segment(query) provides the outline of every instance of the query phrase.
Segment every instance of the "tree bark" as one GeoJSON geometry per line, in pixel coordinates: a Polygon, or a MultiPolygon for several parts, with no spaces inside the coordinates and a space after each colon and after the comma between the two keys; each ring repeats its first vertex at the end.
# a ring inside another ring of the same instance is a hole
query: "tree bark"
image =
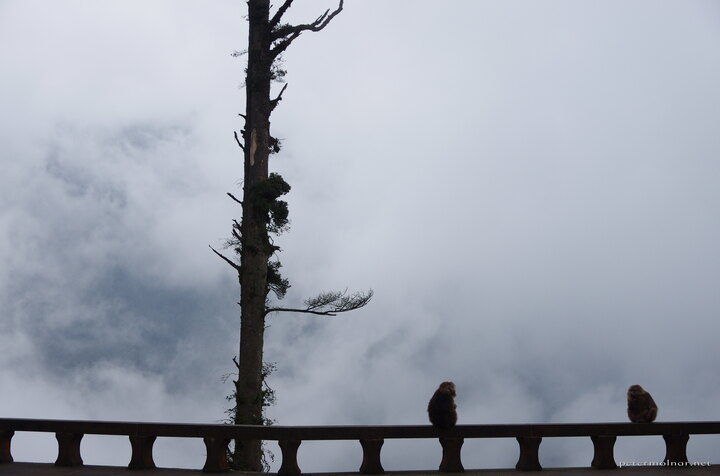
{"type": "MultiPolygon", "coordinates": [[[[270,18],[270,0],[247,0],[249,25],[248,60],[246,79],[246,110],[242,144],[235,133],[235,138],[244,153],[244,181],[242,202],[229,194],[232,199],[242,204],[243,215],[238,234],[235,227],[232,234],[239,242],[240,264],[238,265],[213,249],[215,253],[237,270],[240,284],[240,342],[237,366],[235,424],[264,425],[263,409],[266,403],[263,388],[263,353],[265,317],[270,311],[267,307],[268,292],[272,288],[278,295],[277,283],[269,280],[268,269],[271,256],[276,249],[269,238],[269,232],[279,233],[287,219],[287,203],[277,200],[277,196],[287,193],[289,186],[281,178],[264,184],[270,177],[268,164],[271,150],[279,151],[278,143],[270,135],[270,115],[281,99],[284,87],[275,99],[270,98],[271,84],[277,69],[273,69],[274,63],[290,44],[305,31],[320,32],[343,8],[343,0],[334,11],[328,10],[311,23],[296,25],[282,24],[281,19],[294,0],[283,0],[274,16],[270,18]]],[[[372,296],[371,292],[366,295],[348,296],[343,293],[325,293],[320,296],[320,300],[310,301],[307,312],[332,316],[334,312],[344,312],[364,306],[372,296]]],[[[236,441],[233,456],[233,470],[263,471],[262,441],[236,441]]],[[[272,311],[287,310],[273,307],[272,311]]]]}
{"type": "MultiPolygon", "coordinates": [[[[267,216],[262,216],[253,205],[252,192],[254,186],[268,178],[269,134],[271,106],[270,95],[272,59],[270,55],[271,39],[269,25],[270,0],[248,0],[249,31],[248,64],[246,79],[246,120],[244,132],[244,169],[243,214],[241,225],[242,241],[239,278],[240,284],[241,327],[239,353],[239,374],[236,386],[236,407],[235,424],[263,425],[262,375],[265,307],[267,292],[267,268],[270,255],[267,225],[267,216]]],[[[240,470],[261,471],[261,441],[236,441],[233,460],[240,470]]]]}

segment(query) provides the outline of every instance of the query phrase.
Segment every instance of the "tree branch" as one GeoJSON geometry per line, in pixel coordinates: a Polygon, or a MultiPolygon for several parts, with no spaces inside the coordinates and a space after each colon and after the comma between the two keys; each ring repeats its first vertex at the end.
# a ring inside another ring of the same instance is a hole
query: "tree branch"
{"type": "Polygon", "coordinates": [[[271,49],[270,54],[273,59],[275,58],[288,48],[291,43],[301,34],[299,32],[292,35],[277,43],[275,47],[271,49]]]}
{"type": "Polygon", "coordinates": [[[336,316],[336,314],[329,311],[314,311],[306,309],[284,308],[267,308],[265,311],[265,315],[274,312],[286,312],[303,313],[307,313],[316,315],[329,316],[336,316]]]}
{"type": "Polygon", "coordinates": [[[284,308],[278,307],[270,308],[266,308],[265,315],[274,312],[287,312],[306,313],[324,316],[335,316],[339,313],[355,310],[363,307],[368,304],[373,296],[372,289],[365,293],[355,293],[351,295],[347,295],[347,290],[341,291],[322,293],[313,298],[305,299],[306,308],[284,308]]]}
{"type": "Polygon", "coordinates": [[[275,99],[270,101],[271,109],[271,111],[275,109],[278,103],[282,100],[282,96],[288,85],[286,82],[278,95],[275,99]]]}
{"type": "Polygon", "coordinates": [[[241,230],[241,227],[239,223],[235,220],[233,220],[234,224],[231,233],[233,236],[238,242],[241,246],[242,240],[242,239],[239,233],[239,230],[241,230]]]}
{"type": "Polygon", "coordinates": [[[245,151],[245,147],[244,146],[241,142],[238,137],[237,131],[234,131],[234,137],[239,147],[244,151],[245,151]]]}
{"type": "Polygon", "coordinates": [[[325,28],[343,9],[344,4],[344,0],[340,0],[337,9],[332,12],[328,9],[314,21],[308,24],[292,25],[284,25],[277,28],[271,34],[272,41],[279,41],[276,45],[270,52],[273,59],[284,51],[302,32],[307,31],[318,32],[325,28]]]}
{"type": "Polygon", "coordinates": [[[275,14],[269,22],[269,26],[271,31],[278,25],[281,19],[285,12],[286,12],[293,2],[293,0],[286,0],[279,8],[275,14]]]}
{"type": "Polygon", "coordinates": [[[227,192],[227,195],[233,200],[242,206],[243,205],[242,201],[241,201],[234,196],[234,195],[229,192],[227,192]]]}
{"type": "Polygon", "coordinates": [[[227,263],[237,271],[240,272],[240,266],[235,263],[220,253],[211,246],[209,246],[212,251],[227,263]]]}

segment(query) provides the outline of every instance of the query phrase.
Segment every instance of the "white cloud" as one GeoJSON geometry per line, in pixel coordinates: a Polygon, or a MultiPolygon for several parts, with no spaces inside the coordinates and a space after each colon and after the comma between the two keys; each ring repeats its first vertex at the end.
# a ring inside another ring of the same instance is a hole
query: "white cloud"
{"type": "MultiPolygon", "coordinates": [[[[366,310],[331,320],[284,315],[271,316],[265,357],[280,368],[271,380],[279,399],[270,414],[282,424],[416,424],[425,422],[425,405],[440,380],[456,381],[462,423],[624,420],[624,389],[636,382],[648,387],[658,401],[662,420],[718,420],[715,347],[718,261],[718,122],[717,6],[712,2],[575,3],[457,2],[440,11],[428,2],[364,2],[351,3],[323,33],[300,37],[285,57],[290,85],[273,117],[273,132],[285,142],[273,165],[294,188],[289,195],[292,229],[281,238],[283,269],[292,284],[288,305],[326,289],[375,289],[376,297],[366,310]]],[[[192,2],[63,2],[51,5],[13,1],[0,4],[0,101],[6,109],[0,130],[0,291],[3,382],[15,390],[0,396],[9,416],[206,421],[221,420],[229,386],[220,383],[237,345],[237,288],[233,272],[206,247],[220,246],[239,210],[224,194],[238,190],[242,165],[231,132],[241,128],[243,61],[229,55],[245,46],[244,5],[229,1],[200,6],[192,2]]],[[[385,442],[386,468],[434,467],[440,451],[436,441],[385,442]]],[[[300,466],[305,470],[356,470],[359,444],[331,444],[337,460],[321,460],[322,444],[302,444],[300,466]]],[[[542,442],[542,464],[588,464],[589,441],[566,439],[542,442]]],[[[515,441],[466,442],[468,464],[513,466],[515,441]]],[[[162,442],[156,459],[173,466],[181,454],[194,455],[194,443],[162,442]]],[[[657,440],[622,440],[617,455],[655,454],[657,440]]],[[[687,451],[700,460],[712,458],[713,438],[693,438],[687,451]]],[[[295,2],[291,21],[315,19],[317,4],[295,2]]],[[[87,441],[109,457],[114,439],[87,441]]],[[[18,455],[32,453],[19,435],[18,455]]]]}

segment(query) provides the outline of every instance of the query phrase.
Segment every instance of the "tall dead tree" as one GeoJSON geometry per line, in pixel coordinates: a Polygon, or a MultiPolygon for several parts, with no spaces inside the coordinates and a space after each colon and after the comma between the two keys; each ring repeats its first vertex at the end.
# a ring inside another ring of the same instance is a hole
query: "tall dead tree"
{"type": "MultiPolygon", "coordinates": [[[[327,292],[305,301],[305,308],[286,308],[270,304],[270,291],[279,299],[283,298],[290,283],[279,274],[280,262],[272,259],[279,249],[272,240],[272,235],[286,230],[288,222],[287,202],[279,199],[291,189],[279,174],[269,173],[269,157],[280,150],[280,142],[270,135],[270,115],[282,99],[287,83],[275,97],[271,97],[272,81],[285,74],[280,67],[280,56],[303,32],[320,32],[344,9],[342,0],[334,11],[328,10],[310,23],[294,25],[283,22],[283,18],[294,0],[286,0],[271,14],[270,0],[248,0],[249,39],[247,52],[246,101],[245,125],[240,138],[235,132],[235,139],[244,153],[243,200],[227,194],[242,206],[242,218],[240,222],[234,221],[232,236],[228,243],[239,258],[239,263],[217,251],[212,250],[237,271],[240,285],[240,338],[239,355],[237,360],[238,378],[235,382],[235,405],[233,419],[234,424],[261,425],[265,423],[263,411],[267,401],[267,393],[263,387],[265,372],[263,361],[265,318],[269,313],[286,311],[325,315],[333,315],[362,307],[372,298],[372,290],[365,293],[327,292]]],[[[231,462],[235,469],[258,471],[263,470],[261,441],[235,441],[231,462]]]]}

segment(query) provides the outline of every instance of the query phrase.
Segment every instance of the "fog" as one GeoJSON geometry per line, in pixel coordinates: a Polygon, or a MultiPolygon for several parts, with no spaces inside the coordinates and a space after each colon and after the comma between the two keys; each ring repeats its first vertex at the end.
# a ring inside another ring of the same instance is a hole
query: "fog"
{"type": "MultiPolygon", "coordinates": [[[[427,401],[443,379],[457,383],[459,424],[625,421],[625,389],[638,382],[652,393],[659,406],[658,421],[720,420],[717,346],[720,263],[720,186],[720,92],[720,8],[715,1],[548,2],[455,0],[451,2],[365,0],[351,3],[322,33],[302,35],[284,56],[288,88],[272,118],[272,130],[285,147],[270,163],[290,184],[290,231],[279,238],[284,274],[293,284],[283,304],[292,306],[323,290],[375,290],[367,308],[331,319],[279,313],[269,318],[264,357],[279,368],[268,380],[279,398],[268,414],[280,425],[425,424],[427,401]]],[[[242,128],[244,59],[230,56],[246,46],[245,2],[49,2],[0,1],[0,102],[4,107],[0,143],[0,417],[219,423],[223,420],[239,329],[237,277],[207,246],[222,247],[240,210],[225,192],[241,193],[242,156],[231,133],[242,128]]],[[[303,471],[355,471],[362,459],[358,442],[303,442],[298,458],[303,471]]],[[[441,456],[437,441],[386,441],[382,460],[386,470],[435,468],[441,456]]],[[[509,440],[466,441],[462,454],[465,467],[513,467],[518,444],[509,440]]],[[[589,439],[546,439],[539,450],[543,466],[588,466],[593,454],[589,439]]],[[[159,440],[154,457],[160,467],[199,467],[205,462],[202,441],[159,440]]],[[[87,436],[82,443],[85,463],[126,465],[130,446],[120,438],[87,436]]],[[[54,435],[16,434],[12,452],[17,461],[55,461],[54,435]]],[[[660,461],[665,449],[660,438],[619,438],[616,461],[660,461]]],[[[692,437],[687,450],[691,461],[718,463],[716,436],[692,437]]],[[[308,22],[334,3],[298,2],[289,12],[291,22],[308,22]]]]}

